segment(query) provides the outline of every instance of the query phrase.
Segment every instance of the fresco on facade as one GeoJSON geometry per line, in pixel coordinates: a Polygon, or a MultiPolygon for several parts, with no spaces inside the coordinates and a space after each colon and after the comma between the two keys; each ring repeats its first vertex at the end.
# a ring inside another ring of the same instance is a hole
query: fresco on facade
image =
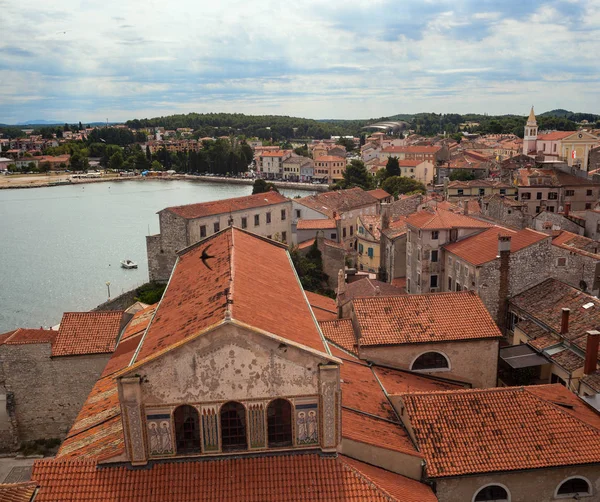
{"type": "Polygon", "coordinates": [[[160,414],[147,415],[147,430],[150,455],[168,455],[174,453],[173,438],[171,427],[171,419],[170,414],[166,413],[160,414]]]}
{"type": "Polygon", "coordinates": [[[295,408],[296,420],[296,437],[298,445],[305,445],[318,444],[319,440],[318,419],[318,407],[317,403],[305,403],[301,404],[296,404],[295,408]]]}

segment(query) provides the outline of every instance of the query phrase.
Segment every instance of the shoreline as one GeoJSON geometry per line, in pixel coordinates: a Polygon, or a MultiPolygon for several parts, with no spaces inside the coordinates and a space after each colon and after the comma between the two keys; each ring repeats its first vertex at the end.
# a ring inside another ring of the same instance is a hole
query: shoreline
{"type": "MultiPolygon", "coordinates": [[[[52,179],[52,175],[48,176],[49,179],[37,183],[33,181],[27,184],[21,183],[12,185],[8,184],[0,184],[0,190],[21,189],[25,189],[79,185],[94,183],[135,181],[156,180],[168,182],[169,181],[190,181],[229,184],[237,184],[252,185],[255,179],[245,178],[233,178],[209,176],[196,176],[184,174],[182,175],[160,176],[144,177],[140,176],[130,177],[110,177],[100,178],[78,179],[73,180],[69,178],[52,179]]],[[[268,181],[279,188],[324,192],[329,191],[328,185],[281,181],[268,181]]]]}

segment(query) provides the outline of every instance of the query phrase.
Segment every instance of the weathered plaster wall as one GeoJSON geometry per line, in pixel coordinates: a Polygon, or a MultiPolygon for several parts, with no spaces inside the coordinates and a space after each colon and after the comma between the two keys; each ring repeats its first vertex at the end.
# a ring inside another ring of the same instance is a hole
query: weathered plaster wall
{"type": "MultiPolygon", "coordinates": [[[[499,483],[510,490],[510,502],[545,502],[557,500],[554,495],[555,491],[561,482],[572,476],[584,476],[593,484],[593,493],[591,497],[582,497],[578,500],[593,501],[600,501],[600,465],[548,469],[536,469],[527,471],[511,473],[501,473],[478,476],[467,476],[437,481],[437,488],[436,492],[439,502],[471,502],[478,490],[487,485],[499,483]]],[[[558,500],[573,500],[563,498],[558,500]]]]}
{"type": "Polygon", "coordinates": [[[212,402],[217,401],[318,394],[319,364],[319,358],[308,353],[231,324],[220,327],[211,332],[168,353],[136,370],[142,377],[142,398],[145,405],[212,402]]]}
{"type": "Polygon", "coordinates": [[[426,352],[435,351],[443,353],[450,361],[450,370],[442,370],[422,371],[421,373],[468,382],[474,387],[485,388],[496,386],[498,351],[498,340],[476,340],[472,341],[436,343],[410,344],[393,346],[365,347],[360,348],[360,357],[373,362],[401,369],[410,370],[412,362],[420,355],[426,352]]]}
{"type": "Polygon", "coordinates": [[[88,395],[108,361],[108,354],[50,358],[50,344],[27,344],[25,345],[4,345],[0,347],[0,361],[3,366],[6,377],[5,384],[6,390],[13,393],[18,436],[20,441],[57,437],[64,437],[75,419],[88,395]]]}

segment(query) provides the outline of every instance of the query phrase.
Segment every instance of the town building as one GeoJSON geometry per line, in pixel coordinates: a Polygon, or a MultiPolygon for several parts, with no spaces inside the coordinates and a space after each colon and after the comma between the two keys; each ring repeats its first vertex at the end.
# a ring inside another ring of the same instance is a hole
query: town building
{"type": "Polygon", "coordinates": [[[551,212],[560,212],[567,211],[567,203],[571,211],[581,211],[594,208],[600,196],[600,184],[581,177],[572,175],[558,170],[546,169],[521,169],[516,172],[514,181],[518,189],[518,199],[532,217],[544,210],[551,212]]]}
{"type": "Polygon", "coordinates": [[[483,197],[495,195],[504,196],[510,198],[515,199],[517,195],[517,188],[512,185],[498,181],[484,180],[472,180],[468,181],[454,181],[450,182],[444,187],[445,191],[445,198],[450,199],[461,197],[483,197]]]}
{"type": "Polygon", "coordinates": [[[443,259],[442,254],[444,245],[455,242],[480,232],[490,227],[490,223],[478,220],[464,215],[441,209],[426,209],[415,213],[407,217],[406,221],[407,227],[406,261],[407,273],[406,289],[408,293],[418,294],[443,291],[443,259]]]}
{"type": "Polygon", "coordinates": [[[493,226],[479,233],[445,245],[443,255],[443,269],[441,287],[443,291],[455,291],[468,290],[475,291],[485,305],[492,317],[503,331],[508,298],[529,288],[547,277],[550,270],[549,265],[552,261],[551,236],[529,229],[517,231],[497,226],[493,226]]]}
{"type": "Polygon", "coordinates": [[[314,160],[314,178],[317,180],[323,180],[330,184],[342,179],[347,164],[345,158],[331,155],[326,155],[324,156],[316,157],[314,160]]]}
{"type": "MultiPolygon", "coordinates": [[[[585,293],[554,278],[546,280],[510,299],[509,306],[509,326],[513,345],[527,344],[530,353],[541,357],[530,359],[527,364],[523,363],[516,369],[527,368],[527,376],[532,383],[559,383],[580,396],[591,396],[599,391],[591,392],[584,384],[588,381],[592,382],[600,373],[597,369],[598,365],[598,324],[600,320],[600,302],[598,298],[585,293]]],[[[512,385],[515,378],[523,377],[516,371],[512,371],[505,367],[504,382],[512,385]]]]}
{"type": "MultiPolygon", "coordinates": [[[[350,319],[352,310],[352,302],[355,298],[376,297],[385,297],[398,296],[404,294],[403,290],[389,283],[383,282],[372,278],[368,275],[356,280],[346,283],[345,275],[340,268],[338,275],[338,280],[336,293],[337,316],[341,319],[350,319]]],[[[353,341],[351,353],[358,353],[353,341]]]]}
{"type": "Polygon", "coordinates": [[[367,192],[378,200],[380,204],[384,204],[391,203],[394,201],[394,197],[390,194],[384,190],[380,188],[370,190],[367,192]]]}
{"type": "Polygon", "coordinates": [[[283,179],[283,175],[284,161],[288,160],[292,155],[293,151],[291,150],[285,150],[265,151],[264,150],[255,155],[256,163],[256,172],[259,177],[267,179],[283,179]]]}
{"type": "Polygon", "coordinates": [[[585,218],[579,215],[586,213],[580,211],[576,214],[570,211],[568,202],[564,212],[557,212],[545,210],[545,209],[534,215],[529,226],[535,229],[549,234],[564,230],[580,235],[583,235],[585,231],[585,218]]]}
{"type": "Polygon", "coordinates": [[[522,229],[529,226],[532,218],[530,214],[525,211],[524,203],[509,197],[498,195],[484,196],[481,201],[481,212],[484,217],[497,223],[511,228],[522,229]]]}
{"type": "MultiPolygon", "coordinates": [[[[379,200],[360,188],[355,188],[321,193],[297,199],[292,199],[293,211],[292,230],[295,235],[295,242],[299,244],[303,241],[299,239],[297,226],[300,220],[308,220],[327,219],[335,221],[338,229],[337,236],[337,242],[342,243],[347,250],[352,252],[357,250],[356,233],[356,224],[358,215],[377,215],[379,210],[379,200]]],[[[300,230],[304,230],[303,223],[300,230]]],[[[324,229],[327,231],[332,229],[324,229]]]]}
{"type": "Polygon", "coordinates": [[[392,157],[396,157],[399,161],[408,160],[418,160],[422,162],[427,162],[434,165],[441,160],[445,150],[439,146],[427,146],[413,145],[411,146],[390,146],[382,149],[379,156],[386,159],[392,157]]]}
{"type": "Polygon", "coordinates": [[[0,336],[0,450],[15,450],[22,442],[54,438],[64,438],[115,348],[120,334],[131,316],[119,311],[74,312],[65,313],[57,330],[19,328],[0,336]]]}
{"type": "Polygon", "coordinates": [[[296,181],[307,182],[312,181],[314,173],[314,161],[309,158],[293,154],[283,161],[283,179],[287,181],[296,181]]]}
{"type": "Polygon", "coordinates": [[[563,230],[552,238],[552,276],[561,281],[592,295],[598,296],[600,292],[600,242],[563,230]]]}
{"type": "Polygon", "coordinates": [[[363,271],[367,271],[371,273],[379,273],[380,261],[381,220],[378,215],[365,215],[357,217],[357,265],[359,270],[363,271]]]}
{"type": "Polygon", "coordinates": [[[425,457],[425,478],[433,487],[440,502],[490,501],[511,501],[546,502],[552,500],[597,500],[600,492],[600,417],[586,406],[583,401],[559,385],[542,385],[525,387],[459,390],[405,393],[392,399],[411,438],[425,457]]]}
{"type": "Polygon", "coordinates": [[[160,232],[146,238],[150,281],[167,282],[177,258],[177,252],[232,225],[245,229],[266,237],[284,242],[292,242],[292,204],[290,200],[274,191],[270,192],[216,201],[165,208],[158,213],[159,217],[160,232]]]}
{"type": "Polygon", "coordinates": [[[404,281],[403,287],[405,287],[406,273],[406,257],[407,231],[406,218],[403,216],[398,216],[391,222],[386,208],[386,212],[382,213],[381,226],[380,255],[380,261],[379,276],[382,281],[394,284],[396,280],[402,278],[404,281]]]}

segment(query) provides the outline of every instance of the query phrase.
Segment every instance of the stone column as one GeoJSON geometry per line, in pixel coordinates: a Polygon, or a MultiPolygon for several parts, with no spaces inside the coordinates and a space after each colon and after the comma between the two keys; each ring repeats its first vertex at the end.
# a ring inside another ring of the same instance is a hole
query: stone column
{"type": "Polygon", "coordinates": [[[336,451],[341,439],[341,409],[340,382],[339,367],[335,364],[325,364],[320,366],[319,381],[321,400],[321,424],[322,438],[321,445],[323,451],[336,451]]]}
{"type": "Polygon", "coordinates": [[[119,397],[121,409],[127,455],[133,465],[146,465],[148,456],[146,449],[144,422],[142,418],[142,402],[140,382],[140,377],[134,376],[132,377],[124,377],[119,380],[119,397]]]}

